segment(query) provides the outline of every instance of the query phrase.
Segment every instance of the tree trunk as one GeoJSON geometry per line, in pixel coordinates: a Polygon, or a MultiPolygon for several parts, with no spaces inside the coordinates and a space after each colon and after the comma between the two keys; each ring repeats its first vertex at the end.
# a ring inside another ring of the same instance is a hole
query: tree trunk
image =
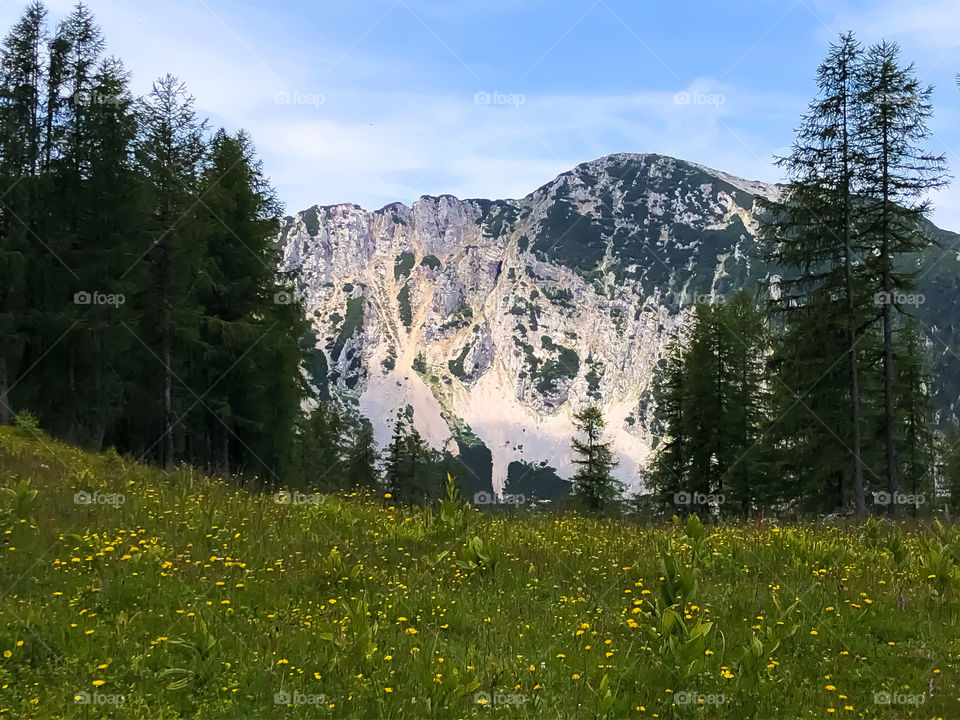
{"type": "MultiPolygon", "coordinates": [[[[844,226],[845,257],[844,259],[846,304],[848,312],[848,343],[851,401],[851,411],[853,454],[853,491],[856,517],[861,520],[866,514],[865,492],[861,451],[861,431],[858,358],[856,347],[856,322],[854,318],[854,309],[852,263],[852,200],[850,162],[848,103],[849,99],[845,94],[843,102],[843,160],[845,209],[844,226]]],[[[845,72],[843,80],[845,93],[848,79],[845,72]]]]}
{"type": "Polygon", "coordinates": [[[9,400],[8,396],[9,390],[9,384],[7,371],[6,356],[0,351],[0,425],[8,426],[12,424],[13,414],[9,404],[9,400]]]}
{"type": "Polygon", "coordinates": [[[898,480],[895,438],[894,356],[893,349],[892,312],[893,295],[890,244],[889,189],[890,184],[887,141],[885,132],[883,156],[883,173],[882,178],[883,188],[881,228],[882,236],[881,252],[883,272],[883,359],[886,456],[886,468],[887,490],[890,496],[889,515],[895,519],[898,515],[898,507],[895,496],[898,490],[898,480]]]}
{"type": "Polygon", "coordinates": [[[163,377],[163,410],[161,452],[161,466],[167,469],[172,468],[173,460],[173,419],[172,396],[172,372],[171,368],[172,356],[170,344],[170,334],[168,326],[164,331],[162,342],[163,344],[162,355],[164,364],[163,377]]]}

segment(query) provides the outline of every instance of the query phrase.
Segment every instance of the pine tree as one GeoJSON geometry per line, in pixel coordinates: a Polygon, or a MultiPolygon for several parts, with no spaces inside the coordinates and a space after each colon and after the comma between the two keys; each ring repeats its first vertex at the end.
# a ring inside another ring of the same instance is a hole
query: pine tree
{"type": "Polygon", "coordinates": [[[405,485],[409,466],[408,453],[409,446],[407,438],[409,432],[408,423],[408,418],[403,409],[397,411],[394,421],[391,440],[387,448],[384,464],[384,479],[387,492],[399,503],[401,496],[401,492],[405,485]]]}
{"type": "Polygon", "coordinates": [[[126,73],[119,61],[109,59],[101,62],[90,78],[91,105],[85,109],[82,169],[78,208],[74,221],[75,225],[77,289],[88,292],[96,291],[116,296],[117,304],[76,306],[77,317],[74,366],[77,374],[76,390],[81,406],[78,416],[79,432],[84,443],[99,451],[106,443],[118,443],[118,427],[129,407],[128,387],[141,374],[140,359],[142,349],[127,328],[136,324],[136,310],[133,301],[142,284],[146,268],[134,263],[148,249],[141,231],[146,213],[144,184],[132,161],[132,150],[138,129],[126,73]]]}
{"type": "MultiPolygon", "coordinates": [[[[857,130],[863,145],[863,166],[859,173],[858,194],[863,200],[864,210],[862,233],[869,246],[864,256],[873,285],[882,328],[885,461],[886,489],[893,496],[899,489],[897,450],[896,387],[894,311],[901,308],[900,296],[912,290],[914,273],[900,269],[899,259],[905,255],[921,252],[932,242],[919,223],[931,209],[925,194],[946,184],[946,156],[931,153],[920,146],[930,135],[928,123],[932,115],[932,87],[921,85],[912,65],[901,67],[899,46],[895,43],[883,42],[871,47],[867,53],[860,74],[860,102],[863,108],[857,130]]],[[[892,502],[889,512],[896,516],[897,506],[892,502]]]]}
{"type": "Polygon", "coordinates": [[[184,377],[190,357],[185,348],[195,341],[199,333],[200,315],[196,287],[203,282],[205,248],[196,230],[196,195],[205,148],[204,136],[205,124],[197,119],[193,100],[182,83],[170,74],[154,83],[152,91],[140,104],[141,136],[138,141],[137,158],[150,186],[151,219],[146,231],[151,247],[148,257],[152,276],[138,299],[145,311],[138,335],[159,366],[159,373],[150,368],[148,375],[158,377],[155,389],[156,422],[152,425],[158,439],[157,459],[162,466],[170,467],[175,462],[176,434],[182,438],[184,429],[178,426],[177,410],[192,401],[181,388],[174,386],[174,379],[184,377]]]}
{"type": "MultiPolygon", "coordinates": [[[[932,503],[935,495],[934,483],[936,454],[933,427],[935,411],[930,389],[931,384],[924,342],[915,320],[906,317],[898,329],[897,342],[897,378],[898,450],[897,455],[901,462],[900,485],[905,493],[924,498],[920,504],[932,503]]],[[[918,503],[912,506],[913,515],[918,513],[918,503]]]]}
{"type": "Polygon", "coordinates": [[[412,410],[409,406],[398,410],[390,443],[387,449],[384,465],[384,477],[386,489],[397,503],[422,503],[438,498],[442,485],[441,477],[443,468],[437,453],[431,449],[413,425],[412,410]]]}
{"type": "Polygon", "coordinates": [[[232,137],[221,129],[212,138],[207,155],[208,161],[200,182],[197,230],[202,236],[205,253],[201,283],[196,286],[200,324],[195,346],[203,361],[193,365],[189,382],[195,394],[203,398],[193,435],[204,438],[195,459],[225,471],[231,467],[242,468],[275,477],[282,467],[285,447],[294,431],[305,389],[299,379],[304,356],[299,342],[307,330],[303,308],[277,270],[279,261],[274,240],[279,226],[280,207],[258,161],[250,139],[244,132],[232,137]]]}
{"type": "Polygon", "coordinates": [[[295,475],[295,482],[304,487],[313,488],[338,489],[348,487],[348,445],[346,441],[346,429],[339,413],[332,403],[320,402],[301,423],[298,441],[296,472],[285,475],[284,480],[288,480],[295,475]]]}
{"type": "MultiPolygon", "coordinates": [[[[38,295],[33,271],[45,250],[37,239],[39,153],[41,145],[41,99],[45,77],[41,50],[46,42],[45,9],[38,0],[30,4],[0,46],[0,175],[5,191],[0,201],[0,334],[4,339],[0,352],[0,424],[11,424],[15,402],[10,389],[18,384],[18,378],[41,354],[34,341],[37,317],[33,307],[38,295]]],[[[29,388],[21,386],[19,394],[27,407],[31,399],[29,388]]]]}
{"type": "Polygon", "coordinates": [[[804,341],[798,335],[803,328],[818,330],[809,314],[815,311],[821,322],[844,328],[843,344],[827,346],[821,371],[831,378],[830,384],[819,382],[807,392],[802,375],[791,374],[788,362],[780,379],[792,393],[813,394],[808,401],[801,398],[793,411],[806,416],[819,401],[815,395],[837,393],[832,364],[836,358],[844,358],[848,373],[841,393],[848,398],[849,421],[841,423],[840,441],[850,449],[853,502],[858,516],[866,514],[864,480],[859,335],[868,322],[860,275],[863,249],[857,234],[858,222],[855,183],[862,160],[857,130],[861,111],[859,102],[862,48],[850,32],[841,36],[817,71],[818,95],[803,118],[791,154],[778,162],[787,171],[790,181],[779,199],[766,205],[770,219],[762,230],[768,245],[769,258],[788,275],[781,277],[772,312],[778,314],[793,342],[804,341]],[[814,307],[810,301],[815,293],[818,299],[814,307]]]}
{"type": "Polygon", "coordinates": [[[605,423],[600,407],[589,406],[574,415],[574,423],[577,430],[585,436],[584,441],[574,436],[571,446],[576,456],[572,462],[579,467],[571,480],[574,494],[586,503],[589,508],[598,511],[604,510],[617,501],[622,491],[622,484],[612,476],[612,471],[618,464],[611,450],[611,442],[601,442],[605,423]]]}
{"type": "Polygon", "coordinates": [[[723,472],[717,490],[725,495],[725,508],[735,509],[745,517],[757,502],[768,504],[772,495],[766,487],[770,475],[767,448],[763,441],[770,424],[770,400],[768,367],[769,333],[767,320],[752,298],[743,290],[719,308],[716,318],[724,327],[732,346],[726,375],[730,386],[722,421],[727,430],[726,437],[727,446],[721,452],[723,472]]]}
{"type": "Polygon", "coordinates": [[[654,377],[654,401],[656,409],[652,425],[653,443],[653,455],[646,478],[657,502],[665,506],[669,504],[676,493],[687,491],[690,456],[687,447],[689,439],[690,423],[687,411],[689,406],[686,384],[684,348],[678,329],[666,343],[664,356],[654,377]]]}
{"type": "Polygon", "coordinates": [[[766,356],[768,348],[766,319],[746,292],[740,291],[727,303],[699,304],[691,314],[684,344],[677,337],[671,341],[664,371],[657,384],[654,428],[659,437],[652,464],[652,483],[661,504],[673,503],[676,497],[722,496],[731,502],[735,512],[748,513],[758,499],[768,501],[772,494],[766,485],[768,477],[766,446],[762,443],[769,421],[769,407],[766,356]]]}
{"type": "Polygon", "coordinates": [[[375,442],[372,424],[364,418],[355,434],[347,454],[347,473],[350,485],[371,488],[378,487],[380,480],[378,469],[380,454],[375,442]]]}

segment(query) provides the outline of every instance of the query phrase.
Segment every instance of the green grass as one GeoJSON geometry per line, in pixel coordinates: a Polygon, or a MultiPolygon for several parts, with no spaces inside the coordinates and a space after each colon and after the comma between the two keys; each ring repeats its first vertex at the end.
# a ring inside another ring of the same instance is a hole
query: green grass
{"type": "Polygon", "coordinates": [[[307,502],[290,503],[182,468],[168,474],[108,453],[93,456],[25,430],[0,429],[0,592],[0,718],[417,718],[500,717],[585,718],[748,718],[959,717],[958,530],[951,528],[893,527],[874,521],[860,527],[640,525],[625,520],[524,513],[483,514],[450,500],[434,510],[398,508],[379,495],[283,496],[307,502]],[[876,692],[923,697],[922,705],[877,705],[876,692]],[[98,493],[117,504],[76,504],[77,492],[98,493]],[[74,695],[86,692],[101,700],[126,700],[121,704],[74,704],[74,695]],[[699,707],[682,703],[686,692],[718,703],[699,707]]]}

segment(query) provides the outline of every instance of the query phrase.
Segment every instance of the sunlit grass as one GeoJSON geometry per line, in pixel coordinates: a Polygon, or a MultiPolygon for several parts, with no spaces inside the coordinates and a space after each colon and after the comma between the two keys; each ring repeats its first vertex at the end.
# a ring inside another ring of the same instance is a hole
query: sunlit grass
{"type": "Polygon", "coordinates": [[[258,494],[185,468],[168,474],[110,454],[90,455],[26,430],[1,429],[0,438],[0,531],[0,717],[62,718],[397,718],[402,717],[687,718],[958,717],[960,531],[942,527],[890,527],[876,520],[860,527],[674,524],[647,526],[575,515],[484,515],[451,501],[432,509],[398,508],[376,492],[331,496],[258,494]]]}

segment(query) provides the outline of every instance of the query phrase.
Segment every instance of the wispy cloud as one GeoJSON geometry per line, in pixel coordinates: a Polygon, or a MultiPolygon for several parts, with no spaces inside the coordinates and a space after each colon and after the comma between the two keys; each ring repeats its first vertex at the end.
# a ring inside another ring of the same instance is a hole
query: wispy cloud
{"type": "MultiPolygon", "coordinates": [[[[521,197],[576,164],[613,152],[658,152],[697,161],[744,177],[772,181],[780,179],[771,158],[786,151],[811,92],[814,69],[835,29],[856,28],[864,41],[886,36],[904,40],[906,53],[938,83],[936,140],[960,168],[951,146],[960,146],[956,107],[960,102],[945,74],[960,65],[951,43],[960,38],[960,19],[952,0],[921,0],[917,3],[809,0],[794,4],[786,16],[763,0],[752,0],[735,22],[708,3],[697,4],[701,22],[667,6],[640,10],[621,0],[604,0],[571,30],[571,23],[591,5],[558,9],[544,0],[502,1],[463,9],[437,0],[377,0],[354,6],[293,0],[276,5],[205,0],[92,0],[112,52],[126,60],[138,92],[147,91],[153,78],[170,71],[188,83],[201,111],[216,124],[249,129],[290,212],[312,205],[348,201],[371,207],[443,192],[472,197],[521,197]],[[532,72],[523,74],[545,49],[553,47],[532,72]],[[778,66],[777,82],[765,79],[778,66]]],[[[9,26],[23,9],[14,2],[0,4],[0,23],[9,26]]],[[[953,195],[940,195],[938,220],[960,204],[953,195]]],[[[52,15],[67,13],[73,0],[50,0],[52,15]]]]}

